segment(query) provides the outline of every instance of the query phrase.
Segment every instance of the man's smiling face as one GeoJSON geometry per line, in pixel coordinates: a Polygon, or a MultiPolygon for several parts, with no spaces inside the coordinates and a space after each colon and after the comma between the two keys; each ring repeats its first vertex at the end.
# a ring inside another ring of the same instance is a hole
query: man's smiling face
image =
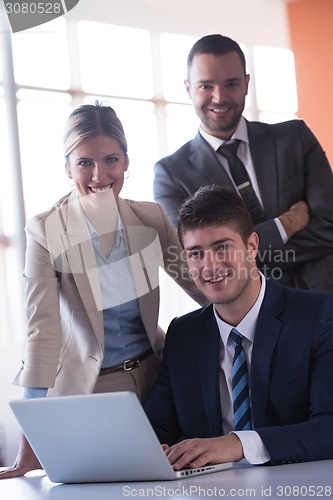
{"type": "Polygon", "coordinates": [[[223,226],[206,226],[202,228],[185,230],[183,234],[183,243],[190,272],[193,279],[197,286],[208,299],[217,306],[217,310],[221,309],[232,308],[238,304],[245,308],[257,297],[258,287],[258,272],[255,260],[258,248],[258,236],[253,232],[245,242],[237,231],[231,226],[223,226]]]}
{"type": "Polygon", "coordinates": [[[229,139],[236,129],[240,118],[244,109],[246,96],[248,91],[249,75],[245,75],[240,58],[236,51],[221,55],[207,54],[204,53],[195,55],[189,73],[189,79],[185,81],[185,85],[196,112],[201,121],[201,126],[205,132],[225,140],[229,139]]]}

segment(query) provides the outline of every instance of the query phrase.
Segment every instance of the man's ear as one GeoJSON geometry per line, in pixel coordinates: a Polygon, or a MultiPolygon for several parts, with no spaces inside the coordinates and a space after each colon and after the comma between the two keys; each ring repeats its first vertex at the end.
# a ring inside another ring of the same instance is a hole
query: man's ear
{"type": "Polygon", "coordinates": [[[247,250],[248,254],[251,258],[251,259],[255,260],[258,252],[259,242],[259,237],[257,233],[256,232],[252,232],[248,239],[247,250]]]}
{"type": "Polygon", "coordinates": [[[246,95],[248,95],[248,88],[250,80],[250,74],[246,74],[245,78],[246,90],[246,95]]]}

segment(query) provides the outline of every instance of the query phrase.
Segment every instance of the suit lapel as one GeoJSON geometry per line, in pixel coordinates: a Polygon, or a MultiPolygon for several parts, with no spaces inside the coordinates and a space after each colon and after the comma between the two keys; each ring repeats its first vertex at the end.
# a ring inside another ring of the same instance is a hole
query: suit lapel
{"type": "Polygon", "coordinates": [[[218,328],[215,319],[213,311],[213,306],[209,306],[203,310],[202,326],[197,337],[197,348],[202,397],[204,402],[207,418],[210,423],[212,435],[223,435],[220,397],[219,382],[219,352],[220,348],[218,328]]]}
{"type": "Polygon", "coordinates": [[[283,322],[278,317],[285,307],[282,288],[271,280],[267,280],[264,300],[258,318],[253,347],[251,365],[251,387],[252,417],[255,428],[262,426],[265,418],[269,389],[271,362],[278,339],[283,327],[283,322]]]}
{"type": "Polygon", "coordinates": [[[223,185],[234,190],[233,184],[230,178],[220,163],[213,149],[201,135],[199,131],[192,142],[191,152],[189,156],[189,160],[193,167],[191,174],[195,180],[197,186],[199,181],[201,185],[214,184],[223,185]]]}
{"type": "Polygon", "coordinates": [[[267,219],[273,218],[279,213],[278,200],[278,184],[276,159],[275,142],[274,137],[258,124],[251,122],[247,122],[248,133],[250,150],[262,200],[264,206],[267,219]]]}

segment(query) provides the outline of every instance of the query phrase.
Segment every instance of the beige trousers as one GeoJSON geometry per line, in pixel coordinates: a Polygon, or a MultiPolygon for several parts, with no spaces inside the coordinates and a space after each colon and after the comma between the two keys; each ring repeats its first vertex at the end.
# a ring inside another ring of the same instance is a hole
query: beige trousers
{"type": "Polygon", "coordinates": [[[140,366],[129,371],[121,371],[103,375],[100,375],[97,381],[94,392],[97,393],[127,391],[131,391],[137,394],[137,395],[142,404],[152,388],[157,376],[160,362],[154,353],[153,353],[141,362],[140,366]]]}

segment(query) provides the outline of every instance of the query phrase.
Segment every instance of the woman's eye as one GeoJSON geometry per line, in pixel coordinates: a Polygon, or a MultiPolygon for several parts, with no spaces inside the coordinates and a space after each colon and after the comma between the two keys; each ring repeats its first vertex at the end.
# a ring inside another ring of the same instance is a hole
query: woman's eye
{"type": "Polygon", "coordinates": [[[82,160],[77,164],[84,167],[90,166],[91,164],[91,162],[87,160],[82,160]]]}
{"type": "Polygon", "coordinates": [[[111,156],[113,157],[109,157],[106,159],[107,163],[112,163],[117,161],[118,159],[117,157],[111,156]]]}

